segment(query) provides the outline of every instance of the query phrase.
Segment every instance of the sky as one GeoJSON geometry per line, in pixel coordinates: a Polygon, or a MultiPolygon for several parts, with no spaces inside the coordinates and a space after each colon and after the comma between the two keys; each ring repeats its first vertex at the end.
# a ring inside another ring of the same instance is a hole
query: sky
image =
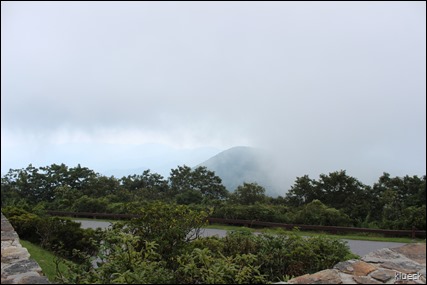
{"type": "Polygon", "coordinates": [[[183,163],[195,165],[223,150],[242,145],[262,148],[272,153],[271,171],[288,186],[299,176],[308,174],[315,179],[319,174],[343,169],[366,184],[373,183],[384,171],[396,176],[426,174],[426,2],[97,2],[15,2],[1,1],[1,170],[3,175],[8,169],[24,168],[30,163],[37,167],[61,162],[73,167],[78,163],[98,171],[144,167],[162,171],[171,165],[183,163]]]}

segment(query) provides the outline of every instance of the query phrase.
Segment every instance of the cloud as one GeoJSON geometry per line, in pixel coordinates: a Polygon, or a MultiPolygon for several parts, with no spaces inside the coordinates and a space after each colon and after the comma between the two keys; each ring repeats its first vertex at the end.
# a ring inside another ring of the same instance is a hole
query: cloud
{"type": "Polygon", "coordinates": [[[281,172],[293,175],[346,168],[362,173],[369,163],[375,171],[425,172],[426,58],[425,3],[119,3],[10,3],[2,3],[2,151],[17,141],[34,144],[56,144],[64,142],[123,143],[161,142],[183,147],[208,145],[223,148],[240,144],[264,147],[276,153],[281,172]],[[3,141],[3,133],[10,137],[3,141]]]}

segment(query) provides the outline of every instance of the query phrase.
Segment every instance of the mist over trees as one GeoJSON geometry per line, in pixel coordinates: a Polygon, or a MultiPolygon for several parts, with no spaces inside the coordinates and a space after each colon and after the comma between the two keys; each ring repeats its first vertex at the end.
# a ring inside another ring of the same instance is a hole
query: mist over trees
{"type": "Polygon", "coordinates": [[[385,172],[374,185],[365,185],[356,178],[348,175],[345,170],[320,175],[317,180],[305,175],[297,178],[285,196],[274,198],[266,195],[266,189],[255,183],[244,183],[236,188],[234,192],[229,193],[223,185],[221,179],[213,172],[202,166],[193,169],[184,165],[171,170],[169,179],[145,169],[142,173],[119,178],[103,176],[88,168],[80,165],[69,167],[63,164],[53,164],[49,166],[36,168],[31,165],[21,169],[12,169],[1,178],[1,193],[2,207],[19,205],[29,209],[35,206],[48,210],[112,213],[127,213],[130,209],[156,201],[180,204],[202,209],[212,208],[211,217],[232,218],[278,222],[306,224],[356,226],[391,229],[410,229],[413,225],[418,229],[425,229],[426,195],[426,176],[420,177],[416,176],[392,177],[385,172]]]}

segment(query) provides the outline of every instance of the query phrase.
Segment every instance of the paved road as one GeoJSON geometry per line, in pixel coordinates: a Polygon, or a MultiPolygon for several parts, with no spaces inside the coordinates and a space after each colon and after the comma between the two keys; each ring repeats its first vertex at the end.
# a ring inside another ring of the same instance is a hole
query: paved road
{"type": "MultiPolygon", "coordinates": [[[[348,244],[352,252],[360,256],[363,256],[375,250],[383,248],[390,248],[399,247],[406,244],[405,243],[387,242],[374,241],[354,240],[345,240],[348,244]]],[[[75,221],[81,223],[82,228],[94,228],[94,229],[98,227],[102,228],[106,228],[112,223],[100,221],[76,220],[75,221]]],[[[212,229],[204,229],[202,236],[215,236],[222,237],[226,236],[226,230],[212,229]]]]}

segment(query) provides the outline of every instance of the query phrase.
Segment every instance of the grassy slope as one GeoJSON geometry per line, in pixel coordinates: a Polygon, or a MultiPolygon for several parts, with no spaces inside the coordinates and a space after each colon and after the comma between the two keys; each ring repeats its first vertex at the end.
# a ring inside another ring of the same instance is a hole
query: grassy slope
{"type": "MultiPolygon", "coordinates": [[[[55,255],[48,251],[47,251],[40,247],[29,242],[24,240],[20,240],[21,245],[26,248],[30,252],[31,258],[35,260],[39,265],[42,269],[43,273],[48,277],[51,282],[53,282],[56,275],[56,266],[54,261],[55,259],[55,255]]],[[[67,269],[66,265],[62,262],[59,266],[61,271],[63,271],[67,269]]]]}

